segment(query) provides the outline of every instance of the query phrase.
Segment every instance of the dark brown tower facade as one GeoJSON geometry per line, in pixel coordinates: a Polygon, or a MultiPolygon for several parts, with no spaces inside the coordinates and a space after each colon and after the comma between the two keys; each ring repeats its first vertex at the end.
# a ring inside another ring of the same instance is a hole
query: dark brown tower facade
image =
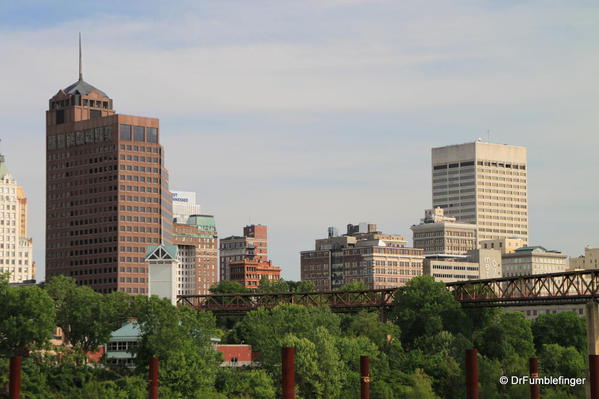
{"type": "Polygon", "coordinates": [[[148,275],[144,257],[147,246],[172,242],[172,204],[168,186],[168,174],[164,166],[164,153],[159,141],[159,119],[117,114],[113,108],[113,102],[106,94],[84,81],[80,72],[79,80],[51,98],[46,116],[47,159],[46,198],[46,279],[58,275],[72,276],[80,285],[87,285],[99,292],[106,293],[117,290],[133,294],[147,294],[148,275]]]}

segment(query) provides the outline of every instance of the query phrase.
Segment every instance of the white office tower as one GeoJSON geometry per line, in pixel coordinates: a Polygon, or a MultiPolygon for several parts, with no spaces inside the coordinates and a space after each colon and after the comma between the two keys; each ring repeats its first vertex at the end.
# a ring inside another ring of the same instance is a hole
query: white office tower
{"type": "Polygon", "coordinates": [[[507,237],[521,238],[528,243],[527,153],[525,147],[484,142],[480,140],[476,142],[432,148],[432,196],[433,208],[442,207],[446,216],[455,217],[458,222],[477,224],[478,241],[507,237]]]}

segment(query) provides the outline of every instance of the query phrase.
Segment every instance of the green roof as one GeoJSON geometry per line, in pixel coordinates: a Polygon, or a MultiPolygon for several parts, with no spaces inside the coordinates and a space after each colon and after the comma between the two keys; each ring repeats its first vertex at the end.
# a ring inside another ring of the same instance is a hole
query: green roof
{"type": "Polygon", "coordinates": [[[541,252],[556,253],[560,253],[559,251],[553,250],[548,250],[545,248],[541,246],[525,246],[515,250],[516,253],[533,252],[541,252]]]}
{"type": "Polygon", "coordinates": [[[176,259],[177,259],[178,253],[178,248],[176,245],[168,244],[162,244],[158,245],[154,245],[148,246],[147,251],[146,249],[145,257],[147,257],[155,251],[158,247],[162,247],[168,254],[171,258],[176,259]]]}
{"type": "Polygon", "coordinates": [[[186,224],[195,226],[202,230],[204,230],[216,232],[216,227],[215,223],[214,216],[210,215],[191,215],[187,220],[186,224]]]}
{"type": "Polygon", "coordinates": [[[141,337],[141,333],[139,325],[136,321],[128,321],[120,328],[112,332],[110,340],[113,341],[132,341],[137,340],[141,337]]]}

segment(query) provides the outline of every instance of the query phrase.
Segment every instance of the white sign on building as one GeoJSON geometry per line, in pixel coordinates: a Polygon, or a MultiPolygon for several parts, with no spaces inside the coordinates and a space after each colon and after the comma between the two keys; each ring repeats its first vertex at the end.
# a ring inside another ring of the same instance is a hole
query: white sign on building
{"type": "Polygon", "coordinates": [[[173,214],[173,218],[176,218],[179,223],[185,223],[189,217],[188,216],[201,214],[201,210],[200,205],[196,203],[196,192],[178,191],[172,191],[173,214]]]}

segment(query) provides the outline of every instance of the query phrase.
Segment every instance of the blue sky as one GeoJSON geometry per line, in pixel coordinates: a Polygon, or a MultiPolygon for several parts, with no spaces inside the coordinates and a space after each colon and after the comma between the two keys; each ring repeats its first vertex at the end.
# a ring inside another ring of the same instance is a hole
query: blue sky
{"type": "Polygon", "coordinates": [[[330,224],[343,231],[346,224],[366,221],[378,224],[383,231],[411,236],[409,228],[431,204],[430,147],[472,141],[491,132],[491,141],[529,147],[530,242],[578,256],[586,245],[599,246],[598,78],[599,3],[592,1],[397,1],[374,0],[220,1],[3,2],[0,8],[1,145],[10,169],[28,193],[36,259],[43,270],[45,174],[44,117],[48,99],[77,78],[77,32],[82,31],[84,42],[84,77],[110,95],[119,113],[158,117],[173,189],[197,191],[204,212],[215,215],[221,237],[239,233],[248,221],[269,225],[271,258],[284,268],[284,277],[299,279],[299,251],[312,248],[314,239],[324,236],[330,224]]]}

